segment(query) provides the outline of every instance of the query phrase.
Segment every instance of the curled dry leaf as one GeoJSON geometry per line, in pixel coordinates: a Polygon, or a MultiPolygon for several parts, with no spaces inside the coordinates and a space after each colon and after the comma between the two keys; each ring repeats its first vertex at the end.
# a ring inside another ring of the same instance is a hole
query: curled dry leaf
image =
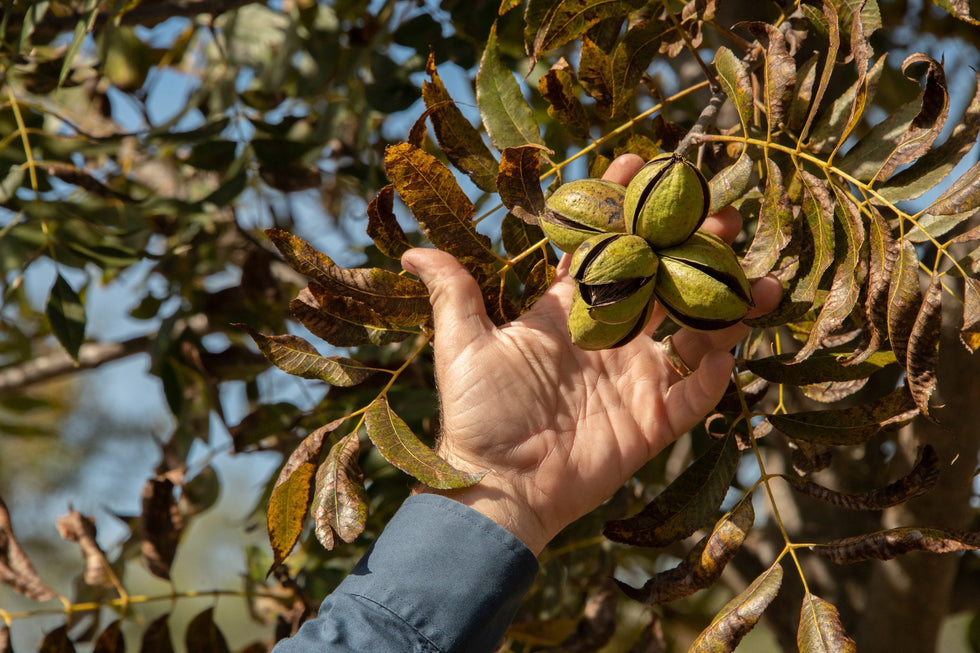
{"type": "Polygon", "coordinates": [[[11,587],[16,591],[34,600],[43,601],[57,597],[56,593],[42,582],[30,560],[21,548],[14,534],[9,512],[4,501],[0,497],[0,581],[11,587]]]}
{"type": "Polygon", "coordinates": [[[856,653],[857,649],[855,642],[846,634],[842,625],[839,612],[835,606],[809,592],[804,597],[797,636],[797,641],[800,651],[806,653],[856,653]]]}
{"type": "Polygon", "coordinates": [[[60,517],[57,522],[57,528],[61,536],[65,539],[79,544],[85,564],[83,579],[88,585],[111,587],[110,565],[104,553],[96,541],[96,527],[93,519],[83,515],[76,510],[71,509],[68,514],[60,517]]]}
{"type": "Polygon", "coordinates": [[[765,610],[775,597],[781,585],[783,573],[781,565],[776,563],[758,577],[744,590],[731,600],[719,611],[710,624],[698,637],[688,650],[688,653],[728,653],[734,650],[748,632],[755,626],[765,610]]]}
{"type": "Polygon", "coordinates": [[[867,534],[834,540],[811,548],[814,553],[837,564],[850,564],[873,559],[887,560],[912,551],[943,553],[980,549],[980,533],[930,528],[900,527],[867,534]]]}

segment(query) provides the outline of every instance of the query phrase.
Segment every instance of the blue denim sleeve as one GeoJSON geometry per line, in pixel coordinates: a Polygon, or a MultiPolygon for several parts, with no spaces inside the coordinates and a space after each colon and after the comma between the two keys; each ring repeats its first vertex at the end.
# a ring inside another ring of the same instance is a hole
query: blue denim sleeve
{"type": "Polygon", "coordinates": [[[539,567],[533,554],[515,536],[478,512],[440,495],[420,494],[408,498],[352,572],[322,604],[318,616],[304,623],[297,635],[278,644],[273,653],[306,653],[319,651],[369,653],[397,652],[434,653],[491,653],[499,645],[526,592],[530,589],[539,567]]]}

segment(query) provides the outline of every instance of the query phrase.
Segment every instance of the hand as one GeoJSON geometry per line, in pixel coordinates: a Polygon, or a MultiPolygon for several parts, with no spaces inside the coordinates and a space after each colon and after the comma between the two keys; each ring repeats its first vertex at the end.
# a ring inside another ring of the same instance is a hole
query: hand
{"type": "MultiPolygon", "coordinates": [[[[679,331],[673,338],[678,354],[695,372],[684,379],[669,365],[662,345],[648,336],[665,317],[658,308],[643,335],[617,350],[583,351],[572,344],[565,325],[574,287],[568,273],[569,256],[563,256],[555,282],[530,311],[512,322],[497,328],[487,316],[477,284],[462,265],[450,254],[434,249],[412,249],[402,256],[403,267],[419,276],[430,291],[434,315],[436,380],[441,401],[442,431],[437,447],[438,453],[462,471],[490,471],[478,485],[444,494],[475,508],[512,532],[537,555],[563,527],[603,503],[640,467],[700,421],[715,406],[726,389],[734,363],[729,351],[750,329],[741,324],[716,332],[679,331]]],[[[754,315],[769,312],[778,302],[781,290],[777,281],[766,277],[753,285],[754,315]]],[[[733,208],[708,218],[703,228],[731,241],[740,230],[741,218],[733,208]]],[[[615,160],[604,177],[625,185],[644,163],[636,155],[625,155],[615,160]]]]}

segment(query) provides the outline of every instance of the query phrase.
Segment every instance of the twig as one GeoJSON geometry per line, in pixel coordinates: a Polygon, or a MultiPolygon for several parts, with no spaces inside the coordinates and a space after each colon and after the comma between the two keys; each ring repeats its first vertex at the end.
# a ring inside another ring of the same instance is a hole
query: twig
{"type": "Polygon", "coordinates": [[[699,116],[696,122],[678,145],[675,151],[678,155],[684,156],[693,145],[696,138],[705,133],[715,124],[720,110],[722,106],[727,99],[727,96],[724,91],[719,89],[713,93],[711,98],[699,116]]]}

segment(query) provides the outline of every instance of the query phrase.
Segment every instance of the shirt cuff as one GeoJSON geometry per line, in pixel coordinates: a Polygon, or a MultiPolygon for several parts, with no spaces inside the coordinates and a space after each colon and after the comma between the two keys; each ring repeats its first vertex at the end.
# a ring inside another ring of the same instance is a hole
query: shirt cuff
{"type": "Polygon", "coordinates": [[[338,586],[337,591],[365,598],[390,610],[441,651],[475,653],[479,651],[495,651],[538,572],[538,563],[532,552],[514,535],[484,515],[447,497],[433,494],[419,494],[408,498],[349,576],[338,586]]]}

